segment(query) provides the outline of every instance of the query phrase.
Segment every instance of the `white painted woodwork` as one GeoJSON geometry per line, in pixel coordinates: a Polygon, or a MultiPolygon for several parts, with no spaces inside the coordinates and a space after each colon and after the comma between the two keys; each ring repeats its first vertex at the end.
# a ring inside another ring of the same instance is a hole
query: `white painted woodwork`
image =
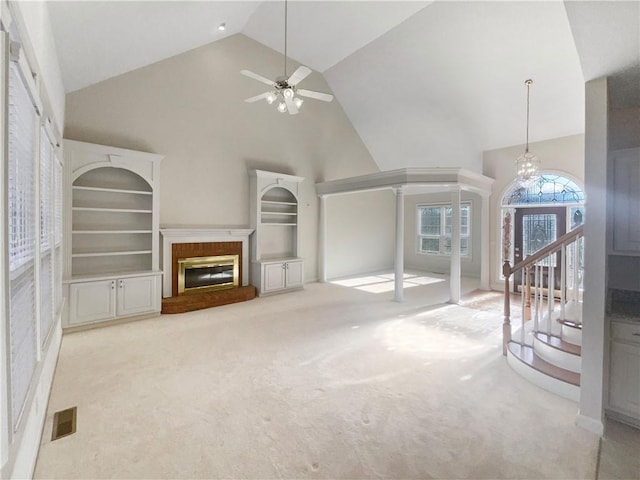
{"type": "Polygon", "coordinates": [[[561,331],[561,336],[563,340],[574,345],[581,346],[582,344],[582,328],[576,327],[566,324],[562,324],[561,331]]]}
{"type": "Polygon", "coordinates": [[[611,335],[609,373],[608,408],[640,422],[640,322],[630,323],[612,321],[611,326],[611,335]]]}
{"type": "Polygon", "coordinates": [[[116,279],[87,282],[74,283],[69,286],[70,290],[70,307],[68,324],[75,325],[94,322],[102,320],[112,319],[116,317],[116,279]]]}
{"type": "Polygon", "coordinates": [[[404,279],[404,191],[402,187],[393,188],[396,196],[396,237],[395,250],[394,273],[394,300],[401,303],[404,299],[404,289],[403,285],[404,279]]]}
{"type": "Polygon", "coordinates": [[[410,194],[443,191],[447,191],[453,186],[458,186],[461,190],[479,193],[491,194],[491,187],[494,181],[492,178],[461,168],[404,168],[398,170],[386,171],[324,182],[315,184],[318,195],[332,195],[393,188],[400,186],[407,187],[405,193],[410,194]]]}
{"type": "MultiPolygon", "coordinates": [[[[461,168],[405,168],[396,170],[380,172],[324,182],[316,183],[317,194],[322,197],[388,189],[393,189],[396,196],[396,225],[395,280],[394,301],[402,301],[403,297],[402,287],[404,264],[404,195],[450,191],[454,188],[457,193],[458,231],[458,258],[456,270],[458,275],[451,283],[457,282],[457,292],[451,292],[452,301],[457,302],[460,297],[460,278],[459,229],[460,219],[459,208],[461,191],[468,191],[487,196],[491,194],[491,185],[495,182],[492,178],[461,168]]],[[[483,203],[482,209],[488,207],[483,203]]]]}
{"type": "Polygon", "coordinates": [[[613,168],[613,188],[612,192],[613,198],[613,250],[617,253],[624,253],[640,255],[640,148],[613,152],[612,156],[613,168]]]}
{"type": "Polygon", "coordinates": [[[513,355],[509,349],[507,349],[507,361],[510,367],[520,375],[530,382],[542,388],[555,394],[574,401],[579,401],[580,395],[580,387],[574,385],[547,375],[529,366],[513,355]]]}
{"type": "Polygon", "coordinates": [[[159,283],[159,273],[149,275],[132,274],[122,278],[109,278],[90,281],[75,282],[69,283],[70,298],[68,326],[73,326],[138,315],[160,312],[161,306],[159,283]]]}
{"type": "Polygon", "coordinates": [[[580,373],[581,369],[581,356],[553,347],[534,336],[533,339],[533,347],[536,354],[544,360],[551,364],[573,372],[580,373]]]}
{"type": "Polygon", "coordinates": [[[304,263],[302,259],[290,259],[288,260],[276,260],[260,262],[254,262],[255,274],[260,276],[260,281],[259,294],[263,296],[267,294],[276,293],[280,293],[291,290],[303,288],[303,267],[304,263]]]}
{"type": "Polygon", "coordinates": [[[229,227],[187,226],[179,226],[163,225],[160,231],[162,239],[162,264],[163,274],[162,297],[167,298],[172,297],[172,280],[173,276],[172,251],[172,246],[177,243],[242,242],[242,257],[243,261],[242,270],[242,286],[249,286],[249,235],[254,231],[252,229],[229,227]]]}
{"type": "Polygon", "coordinates": [[[459,303],[461,296],[461,274],[460,235],[460,188],[453,188],[451,194],[452,216],[451,254],[450,263],[450,303],[459,303]]]}
{"type": "Polygon", "coordinates": [[[326,255],[327,241],[327,220],[326,211],[327,207],[326,203],[327,199],[322,194],[319,198],[319,231],[318,235],[319,239],[318,252],[318,262],[319,280],[322,284],[327,281],[327,265],[326,261],[327,257],[326,255]]]}
{"type": "Polygon", "coordinates": [[[161,308],[157,285],[158,280],[158,276],[145,276],[141,277],[124,278],[118,280],[117,301],[117,316],[125,316],[143,314],[152,311],[157,311],[161,308]]]}
{"type": "Polygon", "coordinates": [[[69,307],[63,322],[64,327],[136,315],[160,312],[159,249],[159,177],[161,156],[154,154],[70,140],[64,140],[65,168],[65,208],[67,215],[65,226],[65,244],[72,247],[66,250],[65,275],[65,292],[69,300],[69,307]]]}
{"type": "Polygon", "coordinates": [[[480,195],[481,199],[481,214],[480,237],[480,241],[481,245],[480,249],[481,253],[480,272],[480,289],[489,291],[491,290],[490,281],[490,273],[491,269],[490,258],[490,207],[489,200],[490,196],[487,192],[480,195]]]}
{"type": "MultiPolygon", "coordinates": [[[[299,189],[304,177],[252,169],[249,173],[250,181],[250,216],[253,232],[251,242],[251,282],[257,289],[259,295],[281,292],[302,287],[304,282],[303,271],[303,259],[299,257],[299,189]]],[[[320,267],[325,271],[323,263],[320,267]]]]}

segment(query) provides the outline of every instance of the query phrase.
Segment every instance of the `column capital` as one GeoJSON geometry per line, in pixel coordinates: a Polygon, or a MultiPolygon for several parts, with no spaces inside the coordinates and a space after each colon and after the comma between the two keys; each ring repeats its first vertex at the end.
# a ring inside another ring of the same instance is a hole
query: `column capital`
{"type": "Polygon", "coordinates": [[[401,185],[397,186],[391,187],[396,195],[403,195],[405,192],[406,187],[404,185],[401,185]]]}

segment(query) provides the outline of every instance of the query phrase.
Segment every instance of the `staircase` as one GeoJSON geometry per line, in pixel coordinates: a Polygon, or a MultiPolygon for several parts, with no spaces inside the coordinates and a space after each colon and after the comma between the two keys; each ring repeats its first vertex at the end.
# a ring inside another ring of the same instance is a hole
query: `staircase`
{"type": "MultiPolygon", "coordinates": [[[[569,399],[578,401],[580,392],[582,318],[583,226],[581,225],[537,252],[512,266],[508,260],[503,261],[504,293],[503,353],[507,356],[507,363],[523,377],[542,388],[569,399]],[[513,290],[514,274],[521,271],[521,283],[515,286],[518,292],[514,298],[513,290]],[[559,269],[560,285],[555,285],[556,269],[559,269]]],[[[503,258],[508,259],[510,254],[510,214],[504,217],[503,258]]]]}

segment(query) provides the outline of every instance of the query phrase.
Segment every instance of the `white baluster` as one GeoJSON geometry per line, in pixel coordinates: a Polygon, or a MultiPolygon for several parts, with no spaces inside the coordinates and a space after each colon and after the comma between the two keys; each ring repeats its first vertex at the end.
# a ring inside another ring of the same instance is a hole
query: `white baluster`
{"type": "Polygon", "coordinates": [[[549,264],[548,293],[548,316],[547,331],[548,335],[552,335],[552,316],[554,304],[555,276],[555,267],[551,266],[552,257],[556,254],[552,254],[549,258],[549,264]]]}
{"type": "Polygon", "coordinates": [[[537,332],[539,328],[539,319],[537,313],[537,287],[538,283],[539,271],[537,264],[534,267],[534,307],[535,311],[534,322],[534,331],[537,332]]]}
{"type": "Polygon", "coordinates": [[[521,272],[521,317],[522,321],[521,326],[521,344],[524,345],[524,340],[525,318],[525,300],[527,289],[528,277],[527,273],[527,268],[523,268],[521,272]]]}
{"type": "Polygon", "coordinates": [[[573,244],[573,301],[577,307],[578,301],[578,290],[580,287],[578,280],[578,269],[579,265],[578,252],[578,239],[573,244]]]}
{"type": "Polygon", "coordinates": [[[566,274],[566,245],[562,244],[560,252],[561,252],[561,262],[560,266],[561,270],[560,289],[560,319],[563,320],[565,319],[565,313],[566,291],[566,285],[567,281],[566,274]]]}

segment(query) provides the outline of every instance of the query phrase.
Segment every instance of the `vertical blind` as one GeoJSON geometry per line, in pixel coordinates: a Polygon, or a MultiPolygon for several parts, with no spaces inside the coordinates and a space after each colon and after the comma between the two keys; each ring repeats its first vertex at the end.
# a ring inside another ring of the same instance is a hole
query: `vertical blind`
{"type": "Polygon", "coordinates": [[[10,279],[9,284],[10,295],[9,302],[11,406],[12,420],[14,430],[18,423],[36,365],[37,358],[35,280],[35,250],[37,245],[35,231],[37,216],[34,187],[35,181],[35,155],[37,114],[26,87],[19,73],[17,64],[11,62],[9,72],[8,181],[8,234],[10,279]]]}

